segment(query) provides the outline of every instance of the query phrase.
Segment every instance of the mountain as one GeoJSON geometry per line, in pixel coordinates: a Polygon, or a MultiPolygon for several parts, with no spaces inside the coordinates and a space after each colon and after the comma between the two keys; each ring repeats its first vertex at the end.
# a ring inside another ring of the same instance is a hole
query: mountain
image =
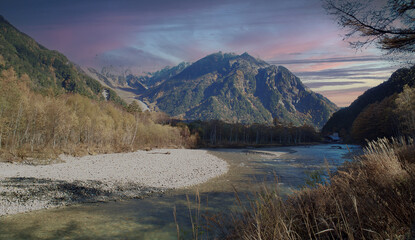
{"type": "Polygon", "coordinates": [[[99,81],[103,84],[112,88],[132,87],[140,91],[144,91],[149,88],[156,86],[160,84],[166,80],[177,74],[191,64],[183,62],[173,67],[167,66],[160,70],[153,73],[149,72],[143,75],[138,76],[133,74],[128,68],[126,69],[120,67],[108,66],[104,67],[99,71],[92,67],[82,68],[88,75],[99,81]]]}
{"type": "Polygon", "coordinates": [[[350,135],[353,124],[360,113],[369,106],[375,107],[371,104],[379,103],[394,95],[402,92],[405,85],[412,87],[415,85],[415,66],[408,68],[401,68],[394,72],[388,80],[377,86],[368,90],[356,99],[351,105],[336,112],[333,115],[323,127],[322,132],[325,133],[339,132],[343,134],[343,137],[350,135]]]}
{"type": "Polygon", "coordinates": [[[114,90],[122,99],[128,103],[135,101],[137,101],[142,111],[149,110],[148,106],[143,102],[137,99],[137,95],[142,94],[150,88],[157,86],[166,80],[179,73],[188,66],[191,64],[183,62],[178,65],[173,67],[168,66],[160,70],[153,73],[148,72],[143,75],[134,75],[128,68],[109,66],[104,67],[99,71],[91,67],[80,67],[80,70],[99,82],[103,85],[114,90]]]}
{"type": "Polygon", "coordinates": [[[116,102],[120,104],[125,104],[114,91],[101,85],[99,82],[82,72],[62,54],[56,51],[49,50],[39,44],[33,39],[18,30],[0,15],[0,70],[13,68],[16,73],[20,76],[25,75],[29,76],[31,89],[38,92],[58,94],[69,92],[78,93],[93,99],[102,99],[107,98],[112,101],[116,102]]]}
{"type": "Polygon", "coordinates": [[[190,63],[184,62],[183,62],[173,67],[168,66],[160,70],[153,73],[148,73],[148,75],[146,76],[140,76],[133,79],[128,80],[128,83],[131,87],[135,84],[140,83],[148,87],[153,87],[159,85],[168,79],[178,74],[190,65],[190,63]]]}
{"type": "Polygon", "coordinates": [[[239,55],[219,52],[205,57],[188,66],[183,66],[177,74],[165,78],[140,96],[142,100],[153,104],[162,111],[174,116],[192,120],[218,119],[230,122],[255,123],[272,123],[275,117],[280,122],[291,123],[295,125],[310,124],[320,128],[337,109],[336,105],[321,95],[313,92],[301,83],[299,78],[284,67],[271,65],[246,53],[239,55]]]}

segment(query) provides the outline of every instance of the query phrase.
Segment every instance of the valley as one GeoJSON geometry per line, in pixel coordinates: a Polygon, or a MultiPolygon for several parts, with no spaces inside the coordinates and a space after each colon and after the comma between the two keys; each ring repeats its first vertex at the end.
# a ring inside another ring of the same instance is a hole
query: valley
{"type": "MultiPolygon", "coordinates": [[[[181,233],[184,237],[192,232],[191,225],[188,213],[186,196],[189,196],[193,211],[197,211],[195,197],[200,194],[202,208],[199,211],[208,212],[212,215],[221,211],[237,210],[233,190],[233,186],[237,189],[243,201],[247,201],[244,195],[259,189],[265,184],[271,188],[276,188],[285,196],[302,186],[308,178],[309,171],[323,170],[322,165],[326,159],[329,163],[330,170],[334,170],[345,161],[350,161],[351,155],[345,156],[348,151],[346,145],[337,145],[343,149],[332,148],[332,145],[318,145],[309,147],[291,147],[255,149],[227,149],[209,150],[208,154],[224,160],[229,164],[229,171],[202,184],[182,189],[166,191],[161,195],[156,193],[141,199],[135,199],[104,203],[93,203],[63,207],[56,209],[35,211],[30,213],[7,216],[0,219],[1,226],[16,226],[0,228],[0,236],[16,239],[32,238],[45,239],[53,238],[57,234],[66,238],[99,238],[176,239],[176,233],[173,216],[173,209],[176,208],[178,221],[181,233]],[[275,182],[274,173],[279,176],[278,183],[275,182]],[[37,219],[43,219],[37,227],[37,219]],[[62,229],[68,229],[63,234],[62,229]],[[15,225],[19,222],[24,223],[15,225]]],[[[359,152],[359,146],[348,146],[352,151],[359,152]]]]}
{"type": "Polygon", "coordinates": [[[262,60],[254,58],[247,53],[240,55],[219,52],[207,56],[191,64],[187,63],[182,63],[174,67],[168,67],[147,76],[137,77],[127,72],[120,75],[108,73],[108,68],[103,69],[100,74],[95,69],[95,78],[105,84],[109,84],[127,100],[131,101],[131,97],[146,103],[151,109],[164,112],[175,118],[187,121],[194,120],[221,120],[227,122],[250,124],[254,123],[271,124],[275,118],[286,124],[291,123],[297,126],[308,124],[320,129],[331,115],[338,109],[336,105],[321,95],[313,92],[304,85],[298,77],[282,66],[273,66],[262,60]],[[131,93],[136,94],[135,98],[131,93]]]}
{"type": "Polygon", "coordinates": [[[280,239],[415,239],[415,59],[415,1],[366,1],[342,0],[256,1],[252,0],[208,1],[119,1],[105,0],[75,1],[38,1],[17,0],[0,2],[0,239],[248,239],[257,240],[280,239]]]}

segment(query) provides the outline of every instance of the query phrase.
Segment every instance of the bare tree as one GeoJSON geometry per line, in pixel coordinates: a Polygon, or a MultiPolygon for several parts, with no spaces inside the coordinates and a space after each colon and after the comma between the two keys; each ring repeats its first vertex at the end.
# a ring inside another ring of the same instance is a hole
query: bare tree
{"type": "Polygon", "coordinates": [[[415,0],[323,0],[323,6],[326,10],[328,14],[335,16],[337,23],[343,28],[347,30],[345,37],[350,43],[353,48],[361,48],[370,44],[375,43],[380,49],[385,50],[389,53],[412,53],[415,49],[415,0]]]}

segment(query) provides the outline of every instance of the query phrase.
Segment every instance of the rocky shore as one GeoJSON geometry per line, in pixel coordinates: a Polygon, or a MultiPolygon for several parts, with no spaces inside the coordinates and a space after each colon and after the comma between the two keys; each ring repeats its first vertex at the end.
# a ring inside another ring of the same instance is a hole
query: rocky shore
{"type": "Polygon", "coordinates": [[[169,189],[180,188],[198,184],[225,173],[228,171],[228,163],[208,153],[204,150],[169,149],[167,150],[141,151],[129,153],[110,154],[80,157],[60,156],[61,162],[47,165],[39,165],[0,163],[0,215],[12,214],[79,203],[107,201],[132,198],[140,198],[163,192],[169,189]]]}

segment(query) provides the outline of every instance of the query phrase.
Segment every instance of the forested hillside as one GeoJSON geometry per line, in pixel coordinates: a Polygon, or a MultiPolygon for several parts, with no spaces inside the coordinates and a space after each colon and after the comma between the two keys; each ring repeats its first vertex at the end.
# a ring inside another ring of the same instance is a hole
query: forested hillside
{"type": "MultiPolygon", "coordinates": [[[[57,95],[68,92],[78,93],[92,99],[104,99],[103,95],[104,87],[97,81],[78,71],[73,63],[72,63],[62,54],[56,51],[52,51],[47,49],[25,34],[21,32],[14,27],[0,15],[0,70],[13,68],[18,76],[27,75],[29,87],[34,91],[47,94],[57,95]]],[[[108,93],[108,99],[119,104],[125,104],[110,88],[104,88],[108,93]]]]}
{"type": "Polygon", "coordinates": [[[97,81],[78,71],[74,65],[63,55],[55,51],[51,51],[43,47],[26,35],[20,32],[5,20],[0,17],[0,160],[20,160],[36,157],[44,159],[55,158],[61,153],[76,155],[129,151],[141,148],[191,146],[195,141],[185,126],[181,128],[158,124],[157,114],[141,113],[139,107],[134,103],[127,106],[112,90],[105,88],[97,81]]]}
{"type": "Polygon", "coordinates": [[[413,94],[415,83],[415,66],[408,68],[403,68],[399,69],[392,74],[388,81],[368,90],[356,100],[348,107],[340,110],[334,114],[325,125],[322,130],[323,133],[339,132],[341,136],[351,141],[356,141],[360,142],[366,139],[371,140],[381,137],[389,137],[409,134],[410,130],[410,126],[405,123],[410,119],[415,110],[411,104],[414,100],[413,94]]]}

